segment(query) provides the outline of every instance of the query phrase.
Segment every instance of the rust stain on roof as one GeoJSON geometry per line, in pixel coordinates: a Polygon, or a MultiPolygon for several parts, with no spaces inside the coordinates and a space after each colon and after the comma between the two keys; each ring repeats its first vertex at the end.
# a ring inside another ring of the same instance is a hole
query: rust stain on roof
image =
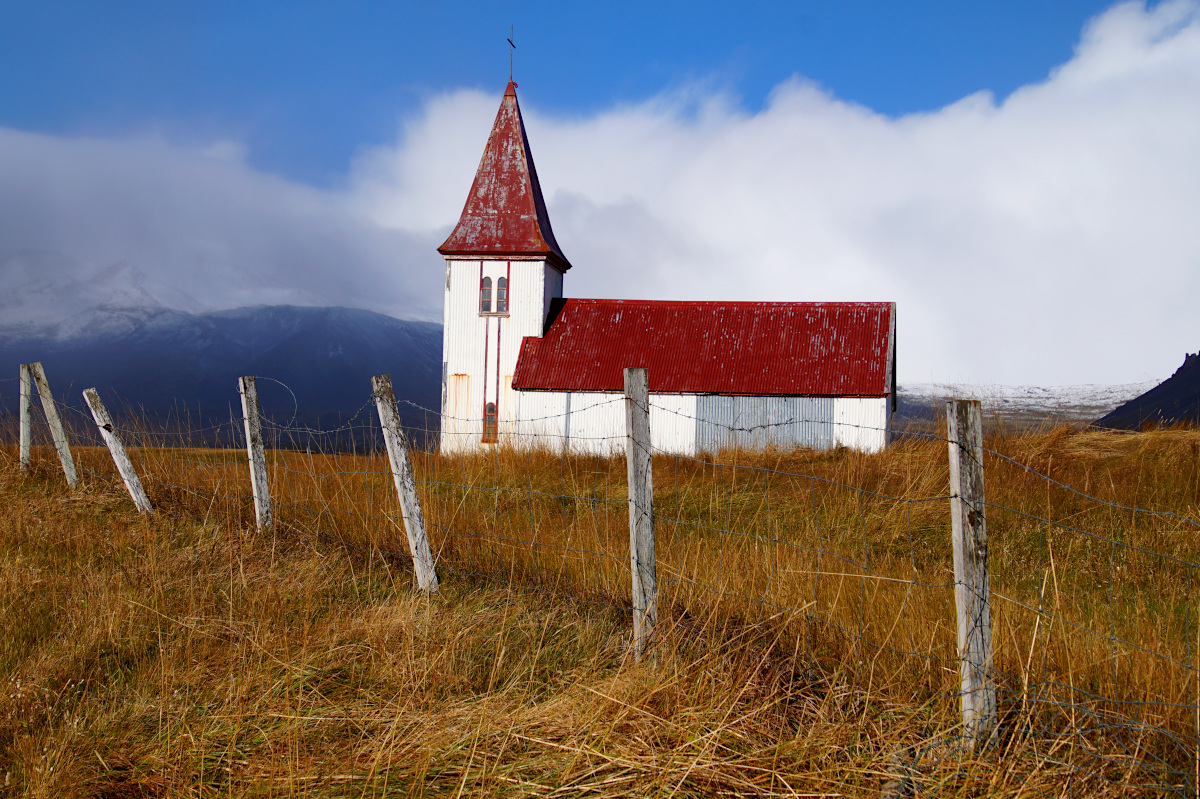
{"type": "Polygon", "coordinates": [[[498,256],[511,255],[541,255],[563,272],[571,267],[555,240],[541,191],[516,95],[516,83],[509,81],[472,186],[458,224],[448,238],[437,250],[444,255],[498,256]]]}
{"type": "Polygon", "coordinates": [[[667,393],[786,396],[889,396],[892,389],[894,303],[839,302],[827,303],[690,302],[570,299],[558,300],[544,338],[527,337],[523,340],[512,387],[522,390],[622,392],[624,367],[648,367],[651,391],[667,393]]]}

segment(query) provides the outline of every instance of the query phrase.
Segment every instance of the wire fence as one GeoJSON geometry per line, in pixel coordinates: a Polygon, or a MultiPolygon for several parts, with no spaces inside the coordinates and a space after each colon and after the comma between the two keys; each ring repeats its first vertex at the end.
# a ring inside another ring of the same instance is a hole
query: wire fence
{"type": "MultiPolygon", "coordinates": [[[[1165,446],[1180,466],[1131,489],[1127,465],[1101,442],[1056,464],[1044,441],[1009,439],[1010,451],[984,447],[993,658],[990,667],[1000,707],[991,746],[1071,774],[1075,795],[1113,785],[1195,797],[1200,773],[1200,633],[1193,592],[1200,560],[1200,436],[1179,430],[1165,446]]],[[[660,627],[705,631],[739,624],[770,623],[788,632],[817,668],[838,671],[857,689],[891,691],[918,703],[958,702],[961,680],[944,436],[919,431],[877,455],[776,447],[685,454],[652,444],[660,627]]],[[[411,457],[438,573],[528,587],[623,611],[631,608],[629,496],[624,435],[574,431],[569,441],[551,423],[504,431],[498,445],[480,445],[478,430],[450,434],[435,424],[414,433],[411,457]]],[[[388,558],[401,567],[411,556],[371,395],[355,413],[327,430],[266,418],[263,429],[277,530],[388,558]]],[[[233,528],[253,526],[254,513],[240,418],[194,430],[156,426],[127,408],[117,428],[157,511],[233,528]]],[[[90,414],[71,402],[58,402],[85,483],[122,489],[90,414]]],[[[912,745],[897,768],[902,782],[919,785],[930,761],[969,757],[960,727],[912,731],[912,745]]],[[[44,426],[33,426],[37,469],[48,470],[55,452],[44,426]]],[[[483,423],[415,409],[458,430],[483,423]]],[[[4,446],[14,445],[16,418],[3,419],[4,446]]],[[[761,425],[728,426],[729,440],[761,425]]],[[[551,413],[532,422],[562,421],[551,413]]]]}

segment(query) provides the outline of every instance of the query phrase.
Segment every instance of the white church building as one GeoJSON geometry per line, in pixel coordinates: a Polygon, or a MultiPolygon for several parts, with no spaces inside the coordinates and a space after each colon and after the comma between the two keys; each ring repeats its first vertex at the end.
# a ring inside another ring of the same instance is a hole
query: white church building
{"type": "Polygon", "coordinates": [[[724,448],[806,447],[824,449],[842,446],[873,452],[885,447],[896,402],[896,307],[888,302],[684,302],[563,298],[564,276],[572,267],[553,236],[513,84],[509,82],[458,225],[439,249],[446,262],[440,447],[443,452],[471,451],[496,445],[564,447],[581,452],[616,453],[624,448],[623,368],[646,367],[650,377],[652,443],[657,449],[689,455],[724,448]]]}

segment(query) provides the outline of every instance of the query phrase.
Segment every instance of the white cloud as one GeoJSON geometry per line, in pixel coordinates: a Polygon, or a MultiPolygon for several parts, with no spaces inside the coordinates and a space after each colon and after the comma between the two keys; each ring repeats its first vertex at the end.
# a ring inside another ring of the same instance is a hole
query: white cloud
{"type": "Polygon", "coordinates": [[[430,240],[377,226],[341,194],[316,189],[257,172],[245,164],[243,147],[223,141],[204,147],[181,147],[153,139],[68,139],[0,129],[0,324],[51,323],[101,303],[128,304],[156,301],[171,308],[208,309],[263,303],[366,306],[399,315],[440,319],[440,310],[433,301],[436,273],[424,286],[413,261],[429,260],[430,240]]]}
{"type": "MultiPolygon", "coordinates": [[[[565,281],[569,296],[773,300],[896,300],[899,304],[900,380],[1062,384],[1164,377],[1200,342],[1200,146],[1200,0],[1171,0],[1148,10],[1140,2],[1117,5],[1088,25],[1072,60],[1001,102],[981,93],[934,112],[890,118],[842,101],[799,77],[781,83],[762,112],[748,113],[726,98],[696,90],[585,117],[561,118],[525,106],[527,126],[558,240],[575,266],[565,281]]],[[[437,97],[403,126],[396,145],[368,149],[354,162],[346,190],[325,192],[260,174],[247,167],[236,143],[189,150],[152,141],[69,141],[0,130],[0,256],[18,249],[53,249],[100,269],[121,262],[143,271],[152,294],[176,288],[204,307],[279,301],[349,304],[397,313],[438,314],[441,267],[435,248],[460,212],[500,96],[461,91],[437,97]]]]}

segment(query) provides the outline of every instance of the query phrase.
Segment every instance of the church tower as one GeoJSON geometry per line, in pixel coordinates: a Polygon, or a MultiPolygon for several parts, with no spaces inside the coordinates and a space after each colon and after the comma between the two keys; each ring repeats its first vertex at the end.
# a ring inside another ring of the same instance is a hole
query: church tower
{"type": "Polygon", "coordinates": [[[571,267],[553,236],[516,96],[516,83],[509,81],[458,225],[438,249],[446,261],[444,316],[441,448],[442,452],[478,449],[497,442],[516,420],[517,406],[512,380],[523,337],[541,337],[554,299],[562,297],[563,275],[571,267]]]}

